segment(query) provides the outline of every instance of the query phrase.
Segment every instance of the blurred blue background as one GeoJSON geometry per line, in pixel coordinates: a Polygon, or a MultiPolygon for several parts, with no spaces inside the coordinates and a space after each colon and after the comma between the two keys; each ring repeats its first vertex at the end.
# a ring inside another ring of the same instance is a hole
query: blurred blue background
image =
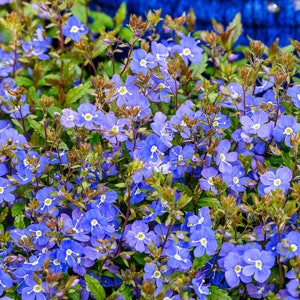
{"type": "Polygon", "coordinates": [[[184,11],[188,13],[190,8],[193,7],[197,20],[196,30],[212,30],[211,20],[214,18],[220,23],[227,26],[237,13],[241,11],[243,28],[243,34],[237,43],[246,45],[250,44],[247,38],[247,34],[253,39],[258,39],[264,42],[268,46],[274,41],[276,37],[279,37],[279,45],[284,46],[289,44],[289,38],[300,40],[300,0],[193,0],[189,1],[185,0],[113,0],[93,0],[90,7],[95,10],[100,10],[112,16],[114,16],[118,8],[122,2],[126,2],[128,14],[134,13],[138,15],[145,15],[149,9],[157,9],[162,8],[162,15],[168,14],[174,17],[180,16],[184,11]]]}

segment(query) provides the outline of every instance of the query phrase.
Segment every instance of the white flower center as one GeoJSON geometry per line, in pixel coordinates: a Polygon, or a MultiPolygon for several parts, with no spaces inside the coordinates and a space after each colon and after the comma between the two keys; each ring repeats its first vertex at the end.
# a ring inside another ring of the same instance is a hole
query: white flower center
{"type": "Polygon", "coordinates": [[[33,287],[33,291],[36,293],[37,293],[41,292],[42,288],[40,285],[36,285],[33,287]]]}
{"type": "Polygon", "coordinates": [[[183,156],[182,155],[178,155],[178,161],[182,161],[183,160],[183,156]]]}
{"type": "Polygon", "coordinates": [[[67,120],[70,121],[74,121],[74,115],[71,115],[67,117],[67,120]]]}
{"type": "Polygon", "coordinates": [[[279,186],[281,183],[281,179],[277,178],[279,179],[274,180],[274,186],[279,186]]]}
{"type": "Polygon", "coordinates": [[[2,187],[0,187],[0,194],[3,194],[4,192],[4,188],[2,187]]]}
{"type": "Polygon", "coordinates": [[[214,185],[213,180],[213,178],[211,177],[209,177],[208,180],[209,185],[213,186],[214,185]]]}
{"type": "Polygon", "coordinates": [[[68,256],[72,255],[73,251],[71,249],[67,249],[66,254],[68,256]]]}
{"type": "Polygon", "coordinates": [[[234,269],[235,273],[238,275],[239,275],[242,269],[243,268],[239,265],[236,265],[234,269]]]}
{"type": "Polygon", "coordinates": [[[297,245],[293,244],[290,245],[290,249],[293,253],[294,252],[298,249],[297,245]]]}
{"type": "Polygon", "coordinates": [[[38,237],[42,236],[42,231],[38,230],[36,232],[36,236],[38,237]]]}
{"type": "Polygon", "coordinates": [[[207,245],[207,239],[206,238],[202,238],[201,237],[200,242],[203,247],[206,247],[207,245]]]}
{"type": "Polygon", "coordinates": [[[260,124],[256,123],[258,124],[254,124],[252,127],[253,129],[258,130],[260,128],[260,124]]]}
{"type": "Polygon", "coordinates": [[[218,127],[219,126],[219,122],[218,121],[214,121],[213,123],[213,127],[218,127]]]}
{"type": "Polygon", "coordinates": [[[84,118],[86,121],[90,121],[93,117],[90,113],[86,113],[85,115],[84,113],[84,118]]]}
{"type": "Polygon", "coordinates": [[[182,53],[184,56],[188,56],[191,55],[191,52],[189,48],[184,48],[182,52],[182,53]]]}
{"type": "Polygon", "coordinates": [[[219,156],[221,161],[223,161],[223,163],[226,159],[226,157],[222,152],[219,156]]]}
{"type": "Polygon", "coordinates": [[[80,30],[79,29],[78,27],[74,25],[74,26],[71,27],[70,32],[72,33],[76,33],[80,30]]]}
{"type": "Polygon", "coordinates": [[[123,86],[119,88],[118,92],[120,95],[124,95],[128,93],[128,91],[126,87],[124,86],[123,86]]]}
{"type": "Polygon", "coordinates": [[[234,177],[233,180],[234,183],[237,184],[239,183],[239,178],[238,177],[234,177]]]}
{"type": "Polygon", "coordinates": [[[55,259],[53,262],[54,265],[60,265],[60,263],[58,259],[55,259]]]}
{"type": "Polygon", "coordinates": [[[105,202],[106,198],[106,195],[101,195],[100,200],[102,203],[105,202]]]}
{"type": "Polygon", "coordinates": [[[153,277],[158,278],[162,277],[161,276],[161,272],[159,271],[155,271],[153,275],[153,277]]]}
{"type": "Polygon", "coordinates": [[[139,240],[141,241],[145,239],[145,234],[143,232],[139,232],[135,237],[139,240]]]}
{"type": "Polygon", "coordinates": [[[292,133],[293,133],[293,132],[292,128],[288,127],[286,127],[284,131],[284,134],[289,135],[292,133]]]}
{"type": "Polygon", "coordinates": [[[98,225],[98,223],[96,219],[92,219],[94,220],[91,220],[91,225],[94,226],[98,225]]]}
{"type": "Polygon", "coordinates": [[[50,206],[52,204],[52,200],[50,198],[46,198],[44,202],[44,203],[46,206],[50,206]]]}
{"type": "Polygon", "coordinates": [[[114,132],[115,134],[118,133],[119,129],[119,126],[115,125],[114,125],[111,130],[113,134],[114,132]]]}
{"type": "Polygon", "coordinates": [[[262,261],[261,260],[257,260],[256,262],[255,260],[255,267],[261,271],[262,269],[262,261]]]}
{"type": "Polygon", "coordinates": [[[140,62],[140,65],[141,67],[145,67],[147,65],[147,61],[144,59],[143,58],[140,62]]]}

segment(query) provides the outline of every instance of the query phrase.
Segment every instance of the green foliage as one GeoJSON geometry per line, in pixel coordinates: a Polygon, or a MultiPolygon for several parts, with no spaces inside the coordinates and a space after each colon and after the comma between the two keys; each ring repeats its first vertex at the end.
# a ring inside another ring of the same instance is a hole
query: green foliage
{"type": "Polygon", "coordinates": [[[91,292],[93,296],[94,296],[96,300],[102,300],[106,298],[106,294],[104,289],[103,287],[98,280],[91,276],[85,273],[84,278],[87,284],[88,288],[91,292]]]}

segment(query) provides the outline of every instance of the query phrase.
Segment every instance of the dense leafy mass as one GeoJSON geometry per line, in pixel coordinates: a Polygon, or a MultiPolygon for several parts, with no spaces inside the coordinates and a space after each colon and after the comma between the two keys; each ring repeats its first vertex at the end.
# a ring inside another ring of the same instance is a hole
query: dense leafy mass
{"type": "Polygon", "coordinates": [[[100,12],[89,11],[85,1],[72,2],[53,0],[21,3],[17,1],[1,1],[0,102],[0,296],[4,299],[257,299],[299,299],[300,251],[299,202],[300,198],[299,165],[300,123],[299,42],[291,40],[291,45],[280,49],[276,40],[269,48],[258,41],[250,41],[250,46],[233,47],[242,30],[239,13],[226,29],[214,20],[212,32],[194,32],[195,17],[192,10],[178,18],[160,17],[160,11],[149,12],[145,19],[132,15],[127,26],[122,25],[126,14],[125,4],[121,6],[113,19],[100,12]]]}

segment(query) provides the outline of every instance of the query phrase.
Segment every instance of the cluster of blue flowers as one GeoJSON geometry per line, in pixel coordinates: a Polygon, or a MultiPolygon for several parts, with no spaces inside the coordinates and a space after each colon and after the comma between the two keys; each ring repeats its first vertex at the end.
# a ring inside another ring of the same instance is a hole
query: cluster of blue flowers
{"type": "MultiPolygon", "coordinates": [[[[0,49],[0,107],[1,111],[0,138],[0,293],[5,299],[19,295],[24,299],[62,299],[80,293],[82,300],[94,295],[88,280],[94,280],[122,299],[127,299],[121,291],[130,291],[132,299],[139,299],[146,294],[167,299],[209,299],[216,289],[239,298],[245,292],[250,298],[262,298],[273,292],[278,299],[298,299],[299,287],[300,249],[299,208],[296,203],[299,172],[298,149],[300,142],[300,124],[294,115],[300,107],[300,86],[291,84],[279,92],[279,85],[268,70],[250,87],[245,87],[240,80],[228,82],[223,79],[192,78],[188,74],[193,67],[202,65],[204,51],[191,35],[178,34],[179,40],[152,42],[142,49],[133,49],[128,62],[120,66],[121,70],[106,80],[101,98],[80,101],[72,106],[53,105],[53,91],[45,98],[37,96],[43,92],[34,84],[36,95],[31,91],[26,92],[17,85],[21,78],[15,75],[26,67],[28,57],[39,63],[56,58],[48,51],[52,46],[44,28],[38,25],[33,40],[20,43],[20,49],[15,53],[0,49]],[[208,93],[206,86],[208,81],[213,90],[208,93]]],[[[61,32],[67,39],[79,43],[88,32],[88,28],[72,15],[61,27],[61,32]]],[[[96,77],[93,86],[87,93],[97,95],[96,77]]],[[[28,76],[37,70],[27,69],[28,76]]]]}

